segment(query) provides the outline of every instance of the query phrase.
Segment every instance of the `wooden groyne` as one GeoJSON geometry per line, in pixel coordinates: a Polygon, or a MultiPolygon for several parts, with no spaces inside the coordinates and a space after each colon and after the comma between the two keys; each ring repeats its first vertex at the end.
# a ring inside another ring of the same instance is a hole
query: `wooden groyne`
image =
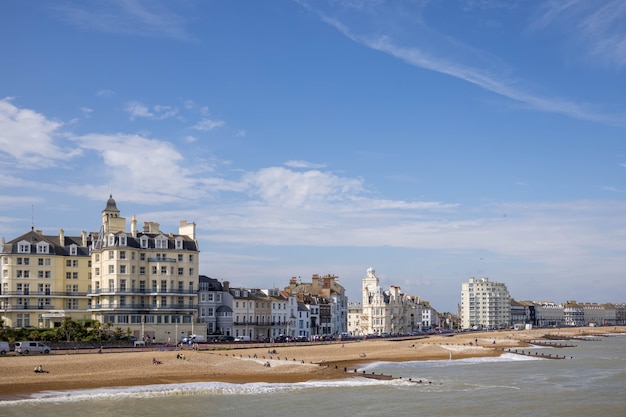
{"type": "Polygon", "coordinates": [[[571,356],[559,355],[546,354],[541,352],[520,350],[521,349],[503,349],[503,352],[511,353],[525,356],[541,358],[546,359],[568,359],[566,358],[574,359],[571,356]]]}
{"type": "Polygon", "coordinates": [[[533,340],[529,342],[533,345],[545,347],[564,348],[570,348],[577,347],[577,345],[571,344],[562,343],[554,341],[533,340]]]}
{"type": "MultiPolygon", "coordinates": [[[[362,377],[371,379],[382,380],[402,380],[418,384],[432,384],[432,381],[428,381],[426,382],[421,379],[406,378],[398,377],[394,377],[391,375],[379,374],[373,373],[375,372],[368,373],[365,371],[360,371],[354,367],[354,369],[344,368],[344,372],[353,374],[362,377]]],[[[335,369],[338,369],[336,365],[335,369]]]]}
{"type": "Polygon", "coordinates": [[[552,340],[559,340],[563,341],[566,340],[587,341],[599,341],[600,339],[583,335],[576,336],[572,336],[556,335],[547,334],[543,336],[543,339],[552,340]]]}

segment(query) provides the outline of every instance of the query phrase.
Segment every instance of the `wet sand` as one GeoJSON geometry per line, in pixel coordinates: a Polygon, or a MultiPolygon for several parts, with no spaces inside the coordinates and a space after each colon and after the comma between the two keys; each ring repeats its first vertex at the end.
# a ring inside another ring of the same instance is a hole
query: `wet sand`
{"type": "Polygon", "coordinates": [[[452,360],[470,357],[499,356],[503,349],[528,346],[528,341],[540,339],[545,335],[556,335],[566,337],[626,332],[626,327],[600,327],[598,328],[542,329],[527,331],[473,332],[444,336],[436,335],[420,338],[396,340],[380,339],[328,344],[257,345],[243,348],[233,343],[214,350],[215,345],[202,346],[200,350],[164,351],[146,348],[140,351],[117,353],[105,350],[102,354],[82,354],[73,352],[65,354],[6,356],[0,358],[0,399],[13,398],[42,391],[161,384],[209,381],[236,383],[259,382],[300,382],[312,380],[349,378],[357,374],[352,371],[361,364],[380,361],[452,360]],[[41,364],[48,373],[35,373],[34,368],[41,364]],[[176,359],[177,354],[182,352],[186,359],[176,359]],[[153,365],[153,358],[161,363],[153,365]],[[267,353],[275,348],[276,354],[267,353]]]}

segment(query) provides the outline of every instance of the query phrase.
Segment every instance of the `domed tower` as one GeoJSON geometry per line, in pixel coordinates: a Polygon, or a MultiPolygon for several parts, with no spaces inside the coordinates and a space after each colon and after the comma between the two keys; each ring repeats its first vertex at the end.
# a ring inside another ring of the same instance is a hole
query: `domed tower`
{"type": "Polygon", "coordinates": [[[362,305],[365,306],[371,304],[372,300],[372,296],[378,291],[379,285],[379,278],[375,274],[375,268],[369,267],[366,272],[366,276],[363,278],[362,283],[363,292],[362,297],[362,305]]]}
{"type": "Polygon", "coordinates": [[[125,232],[125,218],[119,216],[120,212],[117,208],[115,200],[110,195],[105,208],[102,212],[102,222],[103,230],[105,234],[114,233],[125,232]]]}

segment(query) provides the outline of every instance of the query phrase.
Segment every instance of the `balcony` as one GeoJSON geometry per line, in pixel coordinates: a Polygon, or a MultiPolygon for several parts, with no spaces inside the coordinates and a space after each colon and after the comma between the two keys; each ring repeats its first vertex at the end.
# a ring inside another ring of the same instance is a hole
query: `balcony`
{"type": "Polygon", "coordinates": [[[4,304],[0,306],[0,310],[3,311],[42,311],[59,310],[51,305],[44,305],[46,304],[40,306],[36,304],[35,305],[25,304],[4,304]]]}
{"type": "Polygon", "coordinates": [[[99,304],[90,307],[89,310],[104,311],[148,311],[152,312],[157,311],[196,311],[198,307],[196,304],[169,304],[164,306],[156,304],[127,303],[122,305],[116,303],[107,305],[99,304]]]}
{"type": "Polygon", "coordinates": [[[73,291],[53,292],[47,291],[42,292],[26,291],[11,291],[0,294],[0,299],[5,298],[15,297],[36,298],[42,298],[65,297],[83,297],[87,296],[87,292],[77,292],[73,291]]]}
{"type": "Polygon", "coordinates": [[[157,258],[148,258],[148,262],[167,262],[176,263],[177,261],[177,259],[175,258],[171,258],[159,257],[157,258]]]}
{"type": "Polygon", "coordinates": [[[197,291],[192,289],[170,289],[162,290],[158,288],[141,289],[117,288],[99,288],[99,289],[88,291],[86,295],[90,296],[99,295],[164,295],[168,294],[170,295],[193,296],[197,296],[197,291]]]}

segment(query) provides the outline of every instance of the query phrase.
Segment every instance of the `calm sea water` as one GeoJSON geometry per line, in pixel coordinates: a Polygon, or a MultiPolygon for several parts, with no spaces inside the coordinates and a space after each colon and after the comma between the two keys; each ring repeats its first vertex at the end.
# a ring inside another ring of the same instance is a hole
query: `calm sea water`
{"type": "Polygon", "coordinates": [[[540,352],[568,356],[563,360],[541,359],[509,354],[496,358],[370,364],[360,370],[394,375],[403,379],[391,381],[379,381],[362,378],[290,384],[247,384],[201,383],[145,386],[129,388],[40,393],[27,399],[0,402],[0,416],[6,417],[27,415],[40,417],[75,416],[225,416],[241,417],[268,416],[330,416],[337,417],[357,415],[361,417],[422,416],[626,416],[626,334],[576,342],[576,348],[541,348],[540,352]],[[422,383],[408,382],[409,378],[422,383]]]}

